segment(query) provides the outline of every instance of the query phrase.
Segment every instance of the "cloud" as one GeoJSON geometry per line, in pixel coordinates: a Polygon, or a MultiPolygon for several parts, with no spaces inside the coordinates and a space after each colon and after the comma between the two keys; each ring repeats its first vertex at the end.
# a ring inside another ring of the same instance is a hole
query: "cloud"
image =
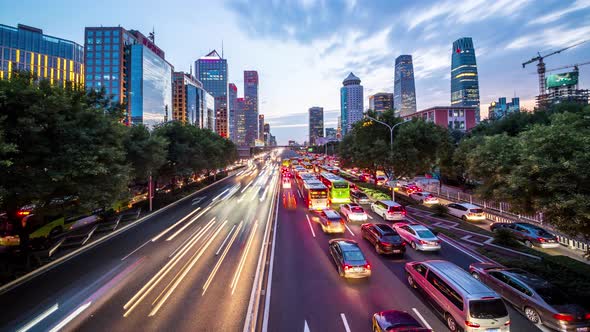
{"type": "Polygon", "coordinates": [[[528,24],[545,24],[553,22],[559,20],[562,16],[567,15],[574,12],[585,9],[590,8],[590,0],[578,0],[569,6],[560,10],[541,16],[530,21],[528,24]]]}
{"type": "Polygon", "coordinates": [[[516,38],[507,45],[506,49],[510,50],[519,49],[536,46],[546,48],[566,47],[589,39],[590,33],[590,25],[576,27],[574,28],[569,28],[564,25],[549,28],[516,38]]]}
{"type": "Polygon", "coordinates": [[[448,45],[439,45],[433,47],[416,49],[413,53],[414,75],[415,79],[422,79],[434,76],[434,75],[445,71],[450,73],[450,61],[451,47],[448,45]]]}

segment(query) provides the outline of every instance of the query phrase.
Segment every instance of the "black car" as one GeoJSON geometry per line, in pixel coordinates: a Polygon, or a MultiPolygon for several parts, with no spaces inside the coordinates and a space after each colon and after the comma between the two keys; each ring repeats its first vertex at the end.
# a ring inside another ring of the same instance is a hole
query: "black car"
{"type": "Polygon", "coordinates": [[[361,233],[364,239],[365,239],[374,245],[375,249],[378,254],[391,254],[404,255],[406,248],[406,243],[395,230],[386,224],[378,224],[366,223],[361,226],[361,233]]]}
{"type": "Polygon", "coordinates": [[[388,310],[375,313],[372,318],[372,330],[375,332],[431,332],[432,330],[424,327],[413,317],[407,312],[395,310],[388,310]]]}
{"type": "Polygon", "coordinates": [[[329,241],[329,250],[332,257],[337,266],[338,272],[341,277],[348,278],[368,278],[371,274],[371,265],[366,259],[358,245],[355,241],[346,239],[334,239],[329,241]]]}

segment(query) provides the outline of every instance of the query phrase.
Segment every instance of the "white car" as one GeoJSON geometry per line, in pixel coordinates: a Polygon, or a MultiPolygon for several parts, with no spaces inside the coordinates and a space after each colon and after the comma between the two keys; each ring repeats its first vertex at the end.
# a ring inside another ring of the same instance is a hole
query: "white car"
{"type": "Polygon", "coordinates": [[[410,198],[414,199],[422,204],[428,205],[435,204],[439,204],[439,199],[430,193],[428,192],[415,192],[411,194],[410,193],[410,198]]]}
{"type": "Polygon", "coordinates": [[[404,220],[406,216],[406,211],[404,207],[398,203],[388,200],[381,200],[375,202],[371,204],[371,208],[373,212],[380,216],[385,220],[404,220]]]}
{"type": "Polygon", "coordinates": [[[356,221],[363,222],[367,221],[367,214],[363,208],[359,205],[357,204],[351,203],[349,204],[344,204],[340,206],[340,212],[344,218],[345,217],[349,222],[352,221],[356,221]]]}
{"type": "Polygon", "coordinates": [[[289,178],[284,178],[282,182],[282,185],[283,189],[291,189],[291,182],[289,178]]]}
{"type": "Polygon", "coordinates": [[[426,227],[422,225],[416,224],[412,224],[403,222],[399,222],[392,225],[397,232],[414,250],[429,251],[437,251],[441,249],[441,241],[426,227]]]}
{"type": "Polygon", "coordinates": [[[447,205],[448,213],[464,220],[475,221],[482,221],[487,219],[482,208],[473,204],[467,203],[452,203],[447,205]]]}

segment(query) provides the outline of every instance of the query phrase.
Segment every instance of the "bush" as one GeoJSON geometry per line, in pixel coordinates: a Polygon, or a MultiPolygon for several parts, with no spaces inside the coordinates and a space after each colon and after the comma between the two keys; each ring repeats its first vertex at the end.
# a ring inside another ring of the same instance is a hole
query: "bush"
{"type": "Polygon", "coordinates": [[[432,209],[435,216],[437,216],[441,217],[447,214],[448,212],[448,208],[446,205],[440,204],[436,204],[432,206],[432,209]]]}
{"type": "Polygon", "coordinates": [[[500,245],[502,245],[510,247],[518,247],[522,245],[515,239],[513,235],[509,230],[501,228],[499,228],[495,230],[494,235],[494,243],[500,245]]]}

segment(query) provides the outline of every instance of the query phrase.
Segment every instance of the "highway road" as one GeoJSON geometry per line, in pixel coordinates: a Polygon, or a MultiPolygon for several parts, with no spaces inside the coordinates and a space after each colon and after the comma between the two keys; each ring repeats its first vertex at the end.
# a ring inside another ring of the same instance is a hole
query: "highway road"
{"type": "Polygon", "coordinates": [[[74,331],[241,331],[244,327],[251,300],[252,288],[258,265],[263,237],[271,219],[269,215],[275,207],[279,169],[270,163],[254,164],[248,169],[218,183],[130,229],[94,247],[17,287],[0,295],[1,318],[0,331],[74,331]]]}

